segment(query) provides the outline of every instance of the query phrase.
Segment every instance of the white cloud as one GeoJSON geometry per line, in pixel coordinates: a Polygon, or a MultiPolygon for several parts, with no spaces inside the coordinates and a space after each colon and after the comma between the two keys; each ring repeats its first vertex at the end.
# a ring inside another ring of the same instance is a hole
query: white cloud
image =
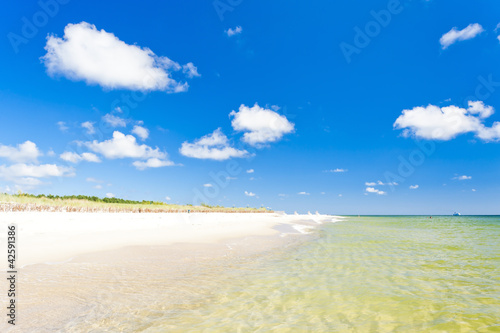
{"type": "Polygon", "coordinates": [[[140,159],[156,158],[163,159],[167,158],[166,153],[162,152],[157,148],[154,149],[144,144],[139,145],[135,137],[131,135],[126,135],[118,131],[114,131],[112,139],[107,140],[100,142],[96,140],[84,143],[88,148],[95,152],[100,154],[109,159],[131,158],[140,159]]]}
{"type": "Polygon", "coordinates": [[[141,126],[135,125],[132,131],[132,133],[136,135],[143,140],[146,140],[149,136],[149,130],[146,128],[141,126]]]}
{"type": "Polygon", "coordinates": [[[0,178],[22,185],[33,186],[39,185],[42,183],[38,178],[61,177],[70,177],[75,175],[73,168],[66,167],[53,164],[34,165],[30,165],[22,163],[18,163],[10,166],[0,165],[0,178]]]}
{"type": "Polygon", "coordinates": [[[367,187],[365,190],[365,192],[370,193],[375,193],[379,195],[384,195],[387,193],[384,191],[382,191],[372,187],[367,187]]]}
{"type": "Polygon", "coordinates": [[[198,77],[202,76],[198,73],[197,67],[192,63],[190,62],[182,66],[183,70],[183,73],[189,78],[198,77]]]}
{"type": "Polygon", "coordinates": [[[487,141],[496,141],[500,140],[500,122],[494,122],[492,126],[490,127],[481,127],[481,129],[477,132],[477,136],[481,139],[487,141]]]}
{"type": "Polygon", "coordinates": [[[106,197],[110,198],[114,198],[116,196],[112,193],[106,193],[106,197]]]}
{"type": "Polygon", "coordinates": [[[88,134],[90,135],[95,133],[94,123],[89,121],[88,121],[81,123],[81,127],[86,129],[88,134]]]}
{"type": "Polygon", "coordinates": [[[242,33],[242,27],[240,26],[238,26],[233,29],[234,28],[230,28],[226,30],[225,29],[225,34],[226,33],[228,37],[233,37],[231,36],[237,35],[242,33]]]}
{"type": "Polygon", "coordinates": [[[94,152],[100,154],[108,159],[113,159],[130,158],[145,161],[136,161],[132,163],[137,169],[142,170],[149,168],[155,168],[174,165],[174,163],[168,160],[168,156],[167,153],[160,151],[158,147],[154,148],[154,149],[144,144],[140,145],[137,143],[137,139],[131,135],[126,135],[118,131],[113,131],[113,139],[106,140],[101,142],[95,141],[82,143],[87,147],[94,152]]]}
{"type": "Polygon", "coordinates": [[[340,194],[337,196],[341,197],[344,195],[340,194]]]}
{"type": "Polygon", "coordinates": [[[391,182],[385,183],[379,180],[376,182],[365,182],[365,185],[368,186],[374,186],[378,185],[383,186],[395,186],[400,185],[396,182],[391,182]]]}
{"type": "Polygon", "coordinates": [[[60,121],[58,122],[57,123],[58,127],[61,132],[66,132],[69,128],[67,127],[65,122],[61,121],[60,121]]]}
{"type": "Polygon", "coordinates": [[[469,101],[467,109],[452,105],[451,106],[441,107],[430,105],[426,107],[418,107],[408,110],[403,110],[401,115],[397,118],[393,126],[396,129],[404,129],[403,134],[405,136],[413,135],[419,138],[438,140],[449,140],[461,134],[469,133],[475,133],[477,137],[487,141],[500,140],[500,123],[496,122],[490,127],[485,127],[483,123],[484,119],[494,113],[494,109],[490,106],[486,106],[482,101],[469,101]]]}
{"type": "Polygon", "coordinates": [[[337,168],[335,169],[326,170],[323,172],[336,173],[341,173],[349,171],[347,169],[337,168]]]}
{"type": "Polygon", "coordinates": [[[110,113],[108,113],[102,117],[103,121],[113,127],[125,127],[128,125],[127,124],[126,120],[120,117],[114,115],[110,113]]]}
{"type": "Polygon", "coordinates": [[[60,156],[61,159],[72,163],[77,163],[83,160],[89,162],[100,163],[101,161],[98,156],[92,153],[85,152],[80,155],[74,152],[73,152],[65,151],[67,152],[63,152],[60,156]]]}
{"type": "Polygon", "coordinates": [[[465,29],[459,30],[455,27],[454,27],[448,32],[443,35],[440,39],[440,43],[443,49],[445,49],[451,45],[458,41],[462,41],[471,39],[475,37],[479,34],[484,31],[483,27],[477,23],[468,25],[465,29]]]}
{"type": "Polygon", "coordinates": [[[457,176],[452,178],[452,179],[459,180],[469,180],[473,177],[465,175],[460,175],[462,176],[457,176]]]}
{"type": "Polygon", "coordinates": [[[75,24],[68,24],[64,30],[64,36],[60,38],[53,35],[48,36],[45,48],[47,52],[42,59],[50,76],[60,75],[75,81],[84,81],[88,84],[97,84],[107,89],[123,89],[147,91],[156,90],[171,92],[180,92],[188,90],[188,84],[179,82],[172,78],[173,73],[181,70],[182,66],[166,57],[159,57],[148,48],[128,44],[118,39],[115,35],[104,30],[97,30],[95,26],[85,22],[75,24]]]}
{"type": "Polygon", "coordinates": [[[476,189],[472,189],[473,192],[476,192],[476,189]]]}
{"type": "Polygon", "coordinates": [[[102,189],[102,185],[98,184],[92,187],[96,188],[94,189],[102,189]]]}
{"type": "Polygon", "coordinates": [[[246,191],[244,192],[246,196],[253,197],[257,196],[256,195],[255,193],[246,191]]]}
{"type": "Polygon", "coordinates": [[[310,193],[304,192],[300,192],[296,194],[300,195],[310,195],[310,193]]]}
{"type": "Polygon", "coordinates": [[[392,182],[384,183],[382,181],[378,180],[377,183],[377,185],[388,186],[395,186],[400,185],[396,182],[392,182]]]}
{"type": "Polygon", "coordinates": [[[95,155],[95,154],[87,152],[81,154],[82,160],[90,162],[98,163],[102,162],[101,161],[98,156],[95,155]]]}
{"type": "Polygon", "coordinates": [[[294,131],[294,124],[289,122],[286,117],[279,114],[269,109],[260,108],[257,103],[252,107],[250,108],[242,104],[239,109],[239,112],[233,111],[229,115],[234,117],[231,123],[233,128],[237,131],[245,131],[243,141],[253,146],[258,146],[270,142],[274,142],[280,140],[284,134],[290,133],[294,131]]]}
{"type": "Polygon", "coordinates": [[[246,150],[240,150],[230,147],[228,138],[223,134],[220,128],[218,128],[212,133],[194,141],[194,143],[184,142],[179,150],[182,155],[193,158],[204,159],[211,159],[220,161],[229,159],[230,158],[240,158],[250,156],[246,150]]]}
{"type": "Polygon", "coordinates": [[[202,185],[205,187],[213,187],[213,185],[209,183],[202,185]]]}
{"type": "Polygon", "coordinates": [[[60,158],[64,160],[72,163],[76,163],[80,161],[81,159],[80,155],[76,153],[72,152],[65,152],[60,155],[60,158]]]}
{"type": "Polygon", "coordinates": [[[37,162],[37,158],[42,155],[38,148],[36,144],[30,141],[25,141],[24,143],[16,145],[17,147],[8,146],[0,144],[0,157],[5,158],[13,162],[23,163],[26,162],[37,162]]]}
{"type": "Polygon", "coordinates": [[[170,201],[172,199],[168,196],[166,196],[165,199],[166,201],[170,201]]]}
{"type": "Polygon", "coordinates": [[[409,189],[418,189],[419,187],[419,185],[411,185],[410,184],[409,189]]]}
{"type": "Polygon", "coordinates": [[[146,169],[147,168],[156,168],[175,165],[174,164],[174,163],[170,161],[166,160],[162,160],[158,158],[150,158],[145,161],[136,161],[132,163],[137,169],[142,170],[146,169]]]}
{"type": "Polygon", "coordinates": [[[247,172],[245,173],[250,173],[248,174],[253,173],[255,172],[254,169],[249,169],[245,171],[247,172]]]}
{"type": "Polygon", "coordinates": [[[467,111],[471,114],[477,114],[481,118],[487,118],[493,114],[494,112],[494,108],[490,106],[484,105],[485,104],[481,101],[469,101],[468,103],[468,107],[467,111]]]}

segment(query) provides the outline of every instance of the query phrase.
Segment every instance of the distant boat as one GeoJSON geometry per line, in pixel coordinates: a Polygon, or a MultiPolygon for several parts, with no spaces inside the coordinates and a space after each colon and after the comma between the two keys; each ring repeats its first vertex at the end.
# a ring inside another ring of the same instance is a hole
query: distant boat
{"type": "Polygon", "coordinates": [[[459,216],[462,215],[458,212],[455,212],[451,215],[454,216],[459,216]]]}

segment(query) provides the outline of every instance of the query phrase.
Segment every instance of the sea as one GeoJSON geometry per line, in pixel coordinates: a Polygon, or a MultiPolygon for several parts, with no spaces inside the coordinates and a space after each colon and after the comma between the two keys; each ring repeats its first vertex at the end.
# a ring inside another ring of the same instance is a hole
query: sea
{"type": "MultiPolygon", "coordinates": [[[[350,216],[341,221],[321,225],[307,242],[225,267],[214,274],[201,273],[184,286],[194,294],[202,287],[204,295],[191,302],[173,305],[156,298],[148,310],[115,307],[121,314],[107,312],[107,317],[122,316],[122,325],[111,328],[131,332],[500,332],[500,216],[390,216],[350,216]]],[[[102,321],[86,328],[98,332],[110,322],[102,321]]]]}

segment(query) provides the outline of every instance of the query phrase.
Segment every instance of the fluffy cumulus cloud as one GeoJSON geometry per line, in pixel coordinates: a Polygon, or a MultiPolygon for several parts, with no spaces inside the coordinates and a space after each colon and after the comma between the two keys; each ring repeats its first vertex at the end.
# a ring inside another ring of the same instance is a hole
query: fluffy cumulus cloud
{"type": "Polygon", "coordinates": [[[477,23],[468,25],[465,29],[459,30],[455,27],[454,27],[448,32],[443,35],[440,39],[440,43],[443,49],[447,48],[458,41],[462,41],[471,39],[475,37],[484,31],[483,27],[477,23]]]}
{"type": "Polygon", "coordinates": [[[231,37],[235,35],[241,34],[243,29],[242,28],[241,26],[237,26],[233,29],[234,28],[230,28],[226,30],[225,29],[225,34],[226,33],[228,37],[231,37]]]}
{"type": "Polygon", "coordinates": [[[147,128],[137,125],[133,127],[132,133],[134,134],[140,138],[140,139],[145,140],[149,137],[149,131],[147,128]]]}
{"type": "Polygon", "coordinates": [[[374,193],[380,195],[385,195],[386,193],[386,192],[372,187],[368,187],[365,189],[365,193],[374,193]]]}
{"type": "Polygon", "coordinates": [[[500,123],[496,122],[490,127],[486,127],[483,123],[485,119],[494,113],[493,107],[484,105],[483,101],[469,101],[467,109],[452,105],[444,107],[440,107],[433,105],[429,105],[425,107],[416,107],[412,109],[402,111],[402,115],[398,117],[393,125],[395,129],[403,129],[403,135],[408,136],[413,135],[418,138],[437,140],[449,140],[461,134],[469,133],[473,133],[478,137],[486,141],[496,141],[500,139],[500,123]]]}
{"type": "Polygon", "coordinates": [[[304,191],[303,191],[296,194],[301,195],[309,195],[311,194],[304,191]]]}
{"type": "Polygon", "coordinates": [[[238,112],[232,111],[230,114],[233,118],[231,123],[233,128],[237,131],[244,131],[243,141],[253,146],[259,146],[271,142],[279,141],[284,135],[294,131],[294,124],[288,121],[286,117],[278,114],[278,113],[269,109],[261,108],[257,103],[252,107],[241,105],[238,112]]]}
{"type": "Polygon", "coordinates": [[[108,159],[133,158],[137,159],[160,158],[165,158],[166,154],[162,152],[157,148],[154,149],[144,144],[139,145],[135,137],[131,135],[126,135],[118,131],[113,131],[113,138],[105,141],[99,142],[95,140],[91,142],[86,142],[85,145],[94,152],[102,155],[108,159]]]}
{"type": "Polygon", "coordinates": [[[490,127],[481,127],[481,129],[477,132],[477,136],[481,139],[487,141],[496,141],[500,140],[500,122],[496,122],[490,127]]]}
{"type": "Polygon", "coordinates": [[[59,177],[70,177],[75,175],[72,168],[61,166],[54,164],[48,164],[36,165],[32,164],[18,163],[10,166],[0,165],[0,178],[13,182],[19,185],[24,185],[30,187],[42,184],[40,178],[59,177]]]}
{"type": "Polygon", "coordinates": [[[8,146],[0,144],[0,157],[5,158],[13,162],[23,163],[28,162],[37,162],[37,158],[42,155],[38,148],[36,144],[30,141],[26,141],[25,143],[19,144],[15,147],[11,146],[8,146]]]}
{"type": "Polygon", "coordinates": [[[418,189],[419,187],[419,185],[415,184],[417,185],[411,185],[410,184],[409,189],[418,189]]]}
{"type": "Polygon", "coordinates": [[[173,163],[167,159],[167,153],[160,151],[158,147],[153,148],[144,144],[141,145],[137,143],[137,139],[131,135],[127,135],[115,130],[111,139],[100,142],[96,140],[95,141],[82,143],[90,150],[103,156],[108,159],[115,159],[130,158],[138,160],[133,163],[135,167],[142,170],[146,168],[152,167],[154,168],[173,165],[173,163]]]}
{"type": "Polygon", "coordinates": [[[179,150],[182,155],[193,158],[204,159],[211,159],[220,161],[229,159],[230,158],[240,158],[250,156],[246,150],[239,150],[230,146],[228,138],[222,132],[220,128],[217,128],[214,132],[192,142],[194,143],[184,142],[179,150]]]}
{"type": "Polygon", "coordinates": [[[150,158],[145,161],[137,161],[133,162],[133,164],[137,169],[142,170],[146,169],[147,168],[156,168],[175,165],[174,164],[174,163],[170,161],[157,158],[150,158]]]}
{"type": "Polygon", "coordinates": [[[100,163],[101,161],[98,156],[92,153],[86,152],[80,154],[73,152],[65,151],[67,152],[63,152],[60,156],[61,159],[72,163],[77,163],[81,161],[85,161],[89,162],[100,163]]]}
{"type": "Polygon", "coordinates": [[[246,191],[244,192],[246,196],[252,197],[256,197],[256,194],[252,192],[246,191]]]}
{"type": "MultiPolygon", "coordinates": [[[[166,57],[158,56],[148,48],[128,44],[118,39],[115,35],[104,30],[99,30],[93,25],[86,22],[75,24],[68,24],[64,30],[64,34],[62,38],[52,35],[48,36],[45,48],[47,52],[42,58],[49,75],[60,75],[75,81],[84,81],[88,84],[96,84],[108,89],[124,89],[146,91],[156,90],[170,92],[180,92],[188,90],[188,84],[173,78],[174,72],[179,72],[182,77],[183,67],[179,64],[166,57]]],[[[193,77],[196,72],[194,65],[187,63],[187,70],[187,77],[193,77]]]]}

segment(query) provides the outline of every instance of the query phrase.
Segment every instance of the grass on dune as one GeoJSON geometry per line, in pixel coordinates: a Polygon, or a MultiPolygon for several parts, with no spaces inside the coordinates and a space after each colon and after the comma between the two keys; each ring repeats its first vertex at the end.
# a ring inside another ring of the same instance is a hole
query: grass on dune
{"type": "Polygon", "coordinates": [[[136,213],[175,212],[216,212],[239,213],[247,212],[262,213],[271,211],[264,208],[231,208],[201,204],[200,206],[169,204],[164,202],[144,201],[135,201],[116,198],[103,198],[83,196],[66,196],[62,197],[49,195],[41,195],[37,196],[29,194],[19,194],[13,195],[0,193],[0,212],[25,211],[47,211],[70,212],[132,212],[136,213]]]}

